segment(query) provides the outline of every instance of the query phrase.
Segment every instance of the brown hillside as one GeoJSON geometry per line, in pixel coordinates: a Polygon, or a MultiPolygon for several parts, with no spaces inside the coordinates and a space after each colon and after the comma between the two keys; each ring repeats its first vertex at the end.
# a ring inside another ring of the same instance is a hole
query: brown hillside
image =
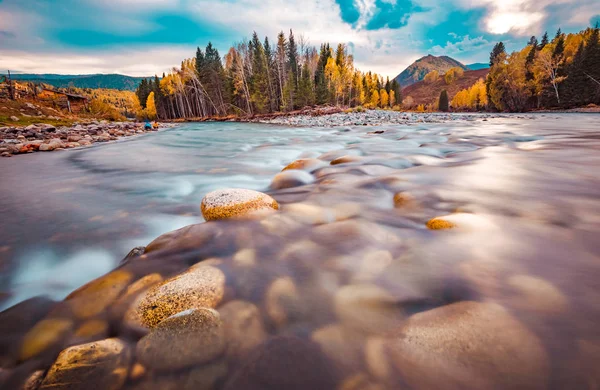
{"type": "Polygon", "coordinates": [[[413,99],[413,106],[416,106],[420,104],[436,104],[440,94],[443,89],[447,89],[449,100],[453,98],[456,93],[471,86],[480,78],[485,79],[489,70],[490,69],[479,69],[481,70],[466,71],[463,76],[449,85],[444,81],[444,77],[440,76],[436,82],[428,84],[423,81],[420,81],[403,89],[402,92],[404,100],[409,96],[413,99]]]}

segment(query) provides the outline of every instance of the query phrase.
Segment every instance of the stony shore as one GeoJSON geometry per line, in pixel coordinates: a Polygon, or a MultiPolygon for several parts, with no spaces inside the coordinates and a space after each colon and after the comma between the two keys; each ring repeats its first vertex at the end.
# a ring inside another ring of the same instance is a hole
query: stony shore
{"type": "Polygon", "coordinates": [[[408,125],[422,123],[440,123],[452,121],[466,121],[485,120],[500,117],[500,114],[486,113],[426,113],[404,112],[385,110],[367,110],[363,111],[342,112],[323,115],[316,115],[304,114],[298,115],[280,116],[273,118],[258,118],[252,121],[260,123],[275,124],[304,127],[309,126],[326,127],[349,126],[373,126],[393,124],[408,125]]]}
{"type": "Polygon", "coordinates": [[[24,127],[0,127],[0,156],[9,157],[15,154],[33,153],[39,151],[49,151],[62,150],[81,147],[86,147],[98,142],[114,141],[124,137],[129,137],[159,130],[159,129],[174,126],[170,124],[158,124],[152,129],[144,129],[144,123],[134,122],[119,122],[95,121],[75,123],[72,127],[62,126],[58,127],[43,123],[34,124],[24,127]]]}

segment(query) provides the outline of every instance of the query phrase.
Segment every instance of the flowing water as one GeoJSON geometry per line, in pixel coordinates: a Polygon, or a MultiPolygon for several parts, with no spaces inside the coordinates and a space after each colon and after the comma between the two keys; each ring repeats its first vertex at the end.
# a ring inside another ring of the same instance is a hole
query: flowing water
{"type": "MultiPolygon", "coordinates": [[[[2,363],[10,375],[20,378],[37,369],[46,370],[61,349],[82,342],[81,331],[58,339],[54,350],[33,363],[19,356],[17,341],[44,315],[68,317],[73,330],[90,318],[55,303],[79,286],[114,269],[133,246],[146,245],[161,234],[195,223],[158,243],[144,257],[131,259],[121,267],[129,282],[153,273],[165,279],[207,259],[226,276],[223,300],[215,306],[224,319],[233,301],[252,312],[242,329],[254,350],[243,355],[228,353],[208,364],[191,357],[189,362],[166,367],[147,357],[141,360],[147,371],[140,378],[130,375],[123,387],[129,388],[200,388],[339,388],[343,389],[432,388],[598,388],[600,384],[600,257],[600,117],[593,114],[541,114],[524,117],[509,115],[487,120],[371,127],[295,128],[272,125],[229,123],[190,123],[155,134],[81,150],[14,157],[0,160],[0,223],[1,309],[42,294],[53,300],[30,300],[4,313],[23,329],[4,328],[2,363]],[[280,203],[280,211],[262,219],[203,223],[198,204],[208,191],[228,187],[253,189],[269,193],[280,203]],[[280,190],[269,190],[270,181],[284,166],[299,158],[320,158],[324,164],[313,171],[314,183],[280,190]],[[426,229],[428,219],[453,214],[458,229],[435,231],[426,229]],[[331,159],[351,155],[344,164],[329,165],[331,159]],[[197,376],[215,380],[200,387],[197,376]]],[[[146,332],[128,328],[122,311],[109,307],[92,317],[109,326],[86,341],[118,336],[132,347],[146,332]]],[[[163,360],[188,355],[175,336],[165,346],[163,360]]],[[[136,358],[130,357],[124,366],[131,367],[136,358]]],[[[93,296],[86,305],[99,304],[93,296]]]]}

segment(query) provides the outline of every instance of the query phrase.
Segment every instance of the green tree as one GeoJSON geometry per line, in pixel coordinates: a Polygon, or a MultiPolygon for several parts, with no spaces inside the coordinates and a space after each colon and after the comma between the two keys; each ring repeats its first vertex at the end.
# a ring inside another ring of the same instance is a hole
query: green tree
{"type": "Polygon", "coordinates": [[[269,97],[268,93],[269,89],[268,71],[267,66],[267,60],[263,46],[258,37],[257,33],[254,31],[250,46],[252,54],[252,75],[250,78],[250,86],[251,100],[256,113],[263,113],[269,110],[269,97]]]}
{"type": "Polygon", "coordinates": [[[446,90],[445,89],[441,91],[439,98],[439,110],[443,112],[445,112],[449,111],[449,100],[448,95],[446,90]]]}

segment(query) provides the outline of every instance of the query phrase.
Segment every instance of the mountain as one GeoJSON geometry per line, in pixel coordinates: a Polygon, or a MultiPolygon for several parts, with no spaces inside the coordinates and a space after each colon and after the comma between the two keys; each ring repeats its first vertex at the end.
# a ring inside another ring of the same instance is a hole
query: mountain
{"type": "Polygon", "coordinates": [[[425,105],[430,104],[435,104],[440,95],[441,91],[445,89],[447,91],[450,101],[460,90],[469,88],[481,78],[485,79],[490,69],[480,69],[478,70],[466,70],[463,75],[457,79],[450,85],[446,84],[444,77],[439,77],[438,80],[432,83],[428,83],[421,81],[415,83],[403,89],[402,94],[405,100],[410,96],[413,102],[412,105],[416,107],[416,106],[421,104],[425,105]]]}
{"type": "Polygon", "coordinates": [[[81,75],[36,74],[17,74],[12,74],[12,78],[16,80],[29,81],[37,83],[43,83],[51,85],[58,88],[74,87],[83,88],[89,88],[93,89],[102,88],[135,91],[143,78],[144,77],[134,77],[117,74],[103,74],[81,75]]]}
{"type": "Polygon", "coordinates": [[[441,74],[454,67],[459,67],[467,71],[467,67],[458,61],[447,56],[437,56],[428,55],[417,60],[394,78],[399,82],[402,87],[406,87],[419,81],[423,80],[426,74],[436,69],[441,74]]]}
{"type": "Polygon", "coordinates": [[[467,68],[471,70],[489,69],[489,64],[487,63],[474,63],[472,64],[466,65],[467,68]]]}

